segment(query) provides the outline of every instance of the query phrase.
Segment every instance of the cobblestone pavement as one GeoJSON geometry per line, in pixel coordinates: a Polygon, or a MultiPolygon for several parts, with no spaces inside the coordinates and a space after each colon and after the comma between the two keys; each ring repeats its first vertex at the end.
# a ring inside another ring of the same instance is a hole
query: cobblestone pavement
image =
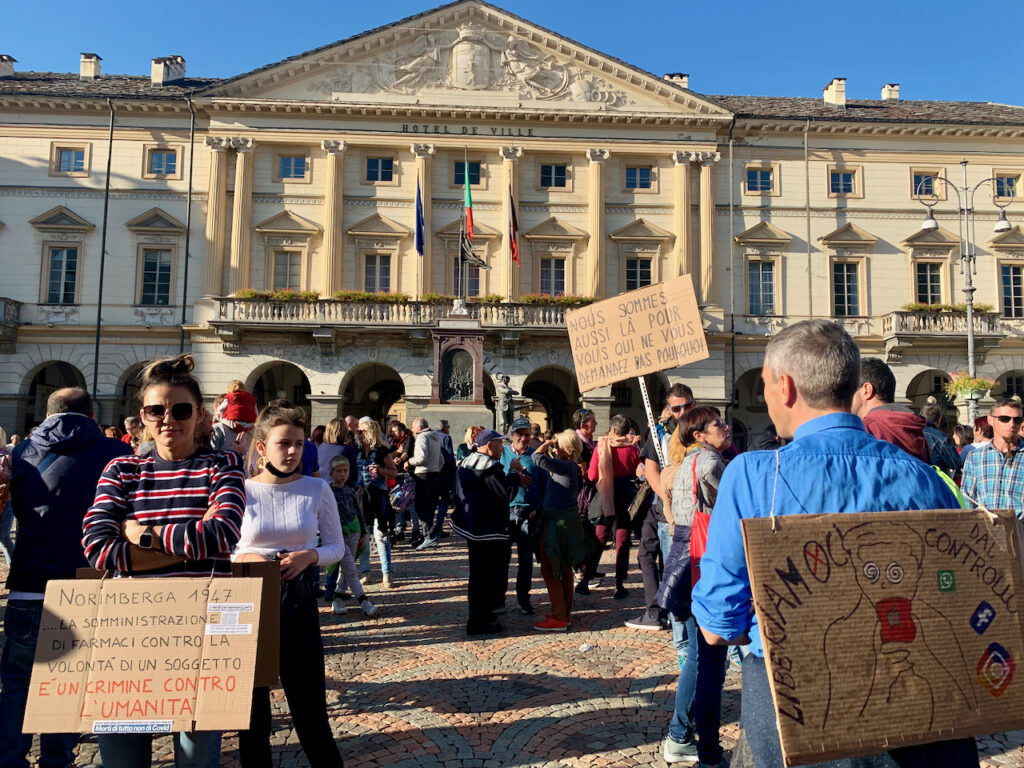
{"type": "MultiPolygon", "coordinates": [[[[470,641],[465,635],[466,550],[462,541],[453,536],[434,549],[414,554],[405,542],[396,546],[398,589],[366,588],[371,599],[383,606],[380,618],[367,620],[352,601],[346,615],[334,616],[325,604],[320,613],[327,660],[328,699],[332,723],[347,768],[495,768],[617,768],[638,765],[665,766],[659,752],[672,709],[678,668],[668,632],[645,632],[624,628],[622,621],[639,613],[643,593],[634,563],[628,599],[614,601],[610,577],[575,604],[574,625],[568,634],[537,633],[531,627],[536,618],[519,615],[510,594],[505,634],[470,641]]],[[[282,692],[274,691],[274,758],[279,766],[307,766],[290,722],[282,692]]],[[[1024,766],[1024,730],[980,739],[984,767],[1024,766]]],[[[740,678],[737,669],[730,667],[724,692],[722,738],[728,755],[739,735],[740,678]]],[[[78,765],[101,765],[95,743],[88,736],[80,747],[78,765]]],[[[224,734],[223,766],[238,766],[236,734],[224,734]]],[[[532,601],[542,616],[549,603],[536,567],[532,601]]],[[[170,738],[156,740],[154,762],[172,764],[170,738]]],[[[611,552],[606,553],[602,569],[612,572],[611,552]]]]}

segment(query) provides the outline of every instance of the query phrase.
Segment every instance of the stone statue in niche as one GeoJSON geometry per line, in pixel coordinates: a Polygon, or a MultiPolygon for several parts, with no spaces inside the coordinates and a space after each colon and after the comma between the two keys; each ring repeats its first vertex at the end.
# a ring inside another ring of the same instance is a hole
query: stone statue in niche
{"type": "Polygon", "coordinates": [[[473,399],[473,384],[474,380],[473,359],[469,353],[461,349],[451,350],[445,354],[442,365],[442,381],[441,396],[442,400],[447,402],[460,401],[469,401],[473,399]]]}
{"type": "Polygon", "coordinates": [[[509,385],[510,377],[503,374],[498,376],[497,391],[497,414],[500,420],[501,428],[502,433],[507,434],[515,417],[515,408],[513,398],[520,393],[512,389],[509,385]]]}

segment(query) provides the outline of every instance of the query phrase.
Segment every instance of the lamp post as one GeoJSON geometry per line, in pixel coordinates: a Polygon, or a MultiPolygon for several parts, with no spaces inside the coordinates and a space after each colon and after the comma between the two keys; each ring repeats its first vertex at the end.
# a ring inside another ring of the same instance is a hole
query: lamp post
{"type": "MultiPolygon", "coordinates": [[[[974,284],[976,248],[974,244],[976,224],[976,212],[974,206],[974,197],[979,188],[987,184],[992,184],[995,192],[999,192],[997,177],[987,178],[970,187],[967,181],[967,159],[960,162],[962,170],[962,186],[958,187],[944,177],[934,176],[925,176],[919,181],[915,191],[918,198],[927,209],[927,217],[921,226],[922,230],[936,230],[939,226],[933,214],[933,207],[939,201],[934,187],[939,181],[955,193],[958,201],[958,233],[960,248],[959,265],[964,281],[963,289],[966,309],[968,373],[972,380],[976,375],[974,317],[974,284]]],[[[1013,192],[1005,196],[1006,202],[1001,204],[998,194],[993,196],[994,203],[1000,212],[993,231],[1000,234],[1012,228],[1004,210],[1012,202],[1013,192]]],[[[967,397],[971,423],[978,417],[977,396],[973,394],[967,397]]]]}

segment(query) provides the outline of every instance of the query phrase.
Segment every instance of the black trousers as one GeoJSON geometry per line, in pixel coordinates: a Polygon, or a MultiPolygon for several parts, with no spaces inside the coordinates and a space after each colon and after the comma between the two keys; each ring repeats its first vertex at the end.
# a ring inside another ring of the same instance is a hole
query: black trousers
{"type": "Polygon", "coordinates": [[[641,528],[637,559],[642,576],[646,612],[646,616],[651,619],[659,619],[661,612],[656,601],[656,594],[660,584],[662,576],[663,558],[668,553],[661,553],[658,531],[658,524],[653,505],[649,503],[641,528]]]}
{"type": "Polygon", "coordinates": [[[435,472],[423,474],[414,474],[414,484],[415,490],[414,503],[417,516],[424,527],[424,534],[429,536],[432,531],[435,514],[438,504],[440,488],[440,473],[435,472]]]}
{"type": "MultiPolygon", "coordinates": [[[[307,577],[309,569],[294,580],[283,583],[280,624],[280,678],[288,703],[293,723],[301,745],[312,768],[342,768],[343,762],[332,733],[327,713],[324,659],[316,598],[315,594],[308,594],[309,588],[298,589],[297,581],[307,577]]],[[[250,729],[239,733],[240,760],[243,768],[268,768],[272,765],[270,743],[272,727],[269,687],[254,688],[251,712],[250,729]]]]}
{"type": "Polygon", "coordinates": [[[494,609],[502,605],[505,587],[508,577],[508,542],[505,538],[498,540],[478,541],[468,540],[469,577],[468,586],[468,597],[469,617],[466,630],[473,631],[485,628],[494,622],[494,609]]]}

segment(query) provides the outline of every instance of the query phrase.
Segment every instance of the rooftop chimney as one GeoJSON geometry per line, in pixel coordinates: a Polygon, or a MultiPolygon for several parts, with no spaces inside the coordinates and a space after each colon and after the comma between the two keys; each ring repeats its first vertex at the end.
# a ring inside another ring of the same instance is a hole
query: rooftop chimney
{"type": "Polygon", "coordinates": [[[186,63],[184,58],[179,55],[168,56],[152,59],[151,74],[151,82],[153,86],[160,87],[184,79],[186,70],[186,63]]]}
{"type": "Polygon", "coordinates": [[[0,54],[0,77],[11,77],[14,73],[14,63],[17,61],[12,56],[5,54],[0,54]]]}
{"type": "Polygon", "coordinates": [[[881,100],[884,102],[898,102],[900,99],[900,87],[898,83],[886,83],[881,90],[881,100]]]}
{"type": "Polygon", "coordinates": [[[101,57],[94,53],[82,52],[80,62],[80,80],[94,80],[100,76],[101,61],[101,57]]]}
{"type": "Polygon", "coordinates": [[[679,73],[668,73],[663,76],[664,80],[675,83],[684,88],[688,88],[689,74],[679,73]]]}
{"type": "Polygon", "coordinates": [[[845,108],[846,102],[845,78],[833,78],[823,91],[824,102],[832,106],[845,108]]]}

